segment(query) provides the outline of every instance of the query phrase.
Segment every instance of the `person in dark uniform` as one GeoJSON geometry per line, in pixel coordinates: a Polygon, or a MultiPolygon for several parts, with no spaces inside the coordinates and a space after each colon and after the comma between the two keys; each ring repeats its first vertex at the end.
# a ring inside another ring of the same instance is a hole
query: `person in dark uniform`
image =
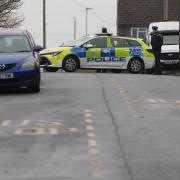
{"type": "Polygon", "coordinates": [[[152,50],[155,57],[155,73],[153,74],[161,75],[161,64],[160,60],[161,56],[161,48],[163,44],[163,39],[162,35],[158,32],[158,28],[157,26],[153,26],[152,28],[153,32],[151,34],[151,40],[152,50]]]}

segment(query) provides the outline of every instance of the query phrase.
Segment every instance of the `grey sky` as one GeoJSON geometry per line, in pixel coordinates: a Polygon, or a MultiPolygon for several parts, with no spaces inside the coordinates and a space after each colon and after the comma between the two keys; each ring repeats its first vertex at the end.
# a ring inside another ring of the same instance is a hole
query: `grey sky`
{"type": "MultiPolygon", "coordinates": [[[[73,39],[74,27],[73,20],[72,16],[77,18],[77,37],[85,35],[85,11],[86,7],[90,7],[94,9],[88,11],[88,34],[93,34],[101,31],[101,26],[106,26],[109,32],[116,34],[116,21],[117,11],[116,7],[117,3],[117,0],[46,0],[47,4],[47,47],[54,47],[73,39]]],[[[25,20],[22,27],[29,29],[33,35],[33,36],[37,43],[42,44],[42,0],[23,0],[24,3],[22,8],[20,9],[21,13],[25,16],[25,20]]]]}

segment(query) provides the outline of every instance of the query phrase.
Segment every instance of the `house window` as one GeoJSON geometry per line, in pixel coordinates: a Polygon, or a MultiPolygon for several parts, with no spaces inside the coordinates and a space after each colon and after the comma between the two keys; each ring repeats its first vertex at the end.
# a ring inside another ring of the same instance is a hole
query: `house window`
{"type": "Polygon", "coordinates": [[[131,37],[136,38],[140,38],[144,40],[146,39],[147,33],[147,28],[142,28],[135,27],[131,28],[131,37]]]}

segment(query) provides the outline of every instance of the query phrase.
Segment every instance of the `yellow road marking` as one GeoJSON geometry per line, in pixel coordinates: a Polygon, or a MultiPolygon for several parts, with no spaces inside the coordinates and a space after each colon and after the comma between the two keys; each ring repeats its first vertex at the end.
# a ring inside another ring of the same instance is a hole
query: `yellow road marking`
{"type": "Polygon", "coordinates": [[[159,99],[157,100],[161,103],[168,103],[163,99],[159,99]]]}
{"type": "Polygon", "coordinates": [[[90,139],[88,140],[89,146],[96,146],[97,145],[96,140],[92,140],[90,139]]]}
{"type": "Polygon", "coordinates": [[[95,165],[93,166],[98,165],[100,164],[100,161],[96,159],[92,160],[90,160],[91,165],[95,165]]]}
{"type": "Polygon", "coordinates": [[[69,128],[69,132],[72,133],[78,132],[78,129],[76,128],[69,128]]]}
{"type": "Polygon", "coordinates": [[[96,170],[92,172],[92,177],[103,177],[103,175],[101,171],[97,170],[96,170]]]}
{"type": "Polygon", "coordinates": [[[19,128],[15,130],[15,135],[19,135],[23,134],[23,129],[21,128],[19,128]]]}
{"type": "Polygon", "coordinates": [[[85,122],[89,124],[92,124],[92,119],[85,119],[85,122]]]}
{"type": "Polygon", "coordinates": [[[131,104],[127,104],[127,106],[129,109],[133,109],[133,106],[131,104]]]}
{"type": "Polygon", "coordinates": [[[157,101],[153,99],[149,99],[149,102],[152,103],[157,103],[157,101]]]}
{"type": "Polygon", "coordinates": [[[90,156],[91,155],[96,155],[100,152],[95,148],[93,148],[89,149],[90,156]]]}
{"type": "Polygon", "coordinates": [[[87,131],[93,131],[94,129],[94,127],[92,126],[86,126],[87,131]]]}
{"type": "Polygon", "coordinates": [[[45,132],[44,128],[38,128],[37,127],[36,132],[38,135],[42,135],[46,133],[45,132]]]}
{"type": "Polygon", "coordinates": [[[9,125],[11,121],[9,120],[4,120],[1,125],[2,126],[9,126],[9,125]]]}
{"type": "Polygon", "coordinates": [[[91,110],[89,109],[84,110],[85,113],[91,113],[91,110]]]}
{"type": "Polygon", "coordinates": [[[20,125],[21,126],[27,126],[30,122],[30,120],[23,120],[20,125]]]}
{"type": "Polygon", "coordinates": [[[124,102],[125,101],[128,101],[129,98],[127,97],[123,97],[124,102]]]}
{"type": "Polygon", "coordinates": [[[125,94],[125,91],[124,90],[120,90],[120,93],[125,94]]]}
{"type": "Polygon", "coordinates": [[[178,100],[174,101],[178,104],[180,103],[180,100],[178,100]]]}
{"type": "Polygon", "coordinates": [[[136,103],[141,101],[139,100],[133,100],[133,102],[137,102],[136,103]]]}
{"type": "Polygon", "coordinates": [[[138,112],[136,110],[132,109],[131,108],[130,112],[136,114],[138,112]]]}
{"type": "Polygon", "coordinates": [[[62,120],[57,121],[59,120],[37,120],[36,124],[43,125],[54,125],[59,126],[57,125],[62,125],[62,120]]]}
{"type": "Polygon", "coordinates": [[[95,134],[93,133],[87,133],[88,138],[95,138],[95,134]]]}
{"type": "Polygon", "coordinates": [[[58,135],[59,133],[59,132],[58,128],[50,128],[50,134],[53,135],[58,135]]]}
{"type": "Polygon", "coordinates": [[[91,113],[87,113],[83,116],[85,116],[85,118],[92,118],[92,117],[91,113]]]}

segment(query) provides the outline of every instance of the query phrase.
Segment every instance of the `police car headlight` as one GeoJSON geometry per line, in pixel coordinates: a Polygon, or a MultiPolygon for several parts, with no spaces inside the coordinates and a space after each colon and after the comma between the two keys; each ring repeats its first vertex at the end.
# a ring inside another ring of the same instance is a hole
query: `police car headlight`
{"type": "Polygon", "coordinates": [[[58,51],[54,52],[43,53],[40,55],[44,55],[47,56],[45,55],[50,55],[54,57],[60,54],[62,51],[58,51]]]}
{"type": "Polygon", "coordinates": [[[21,69],[25,69],[34,68],[35,66],[35,61],[33,60],[29,60],[25,62],[24,62],[21,67],[21,69]]]}
{"type": "Polygon", "coordinates": [[[54,57],[60,54],[62,52],[53,52],[52,55],[54,57]]]}

